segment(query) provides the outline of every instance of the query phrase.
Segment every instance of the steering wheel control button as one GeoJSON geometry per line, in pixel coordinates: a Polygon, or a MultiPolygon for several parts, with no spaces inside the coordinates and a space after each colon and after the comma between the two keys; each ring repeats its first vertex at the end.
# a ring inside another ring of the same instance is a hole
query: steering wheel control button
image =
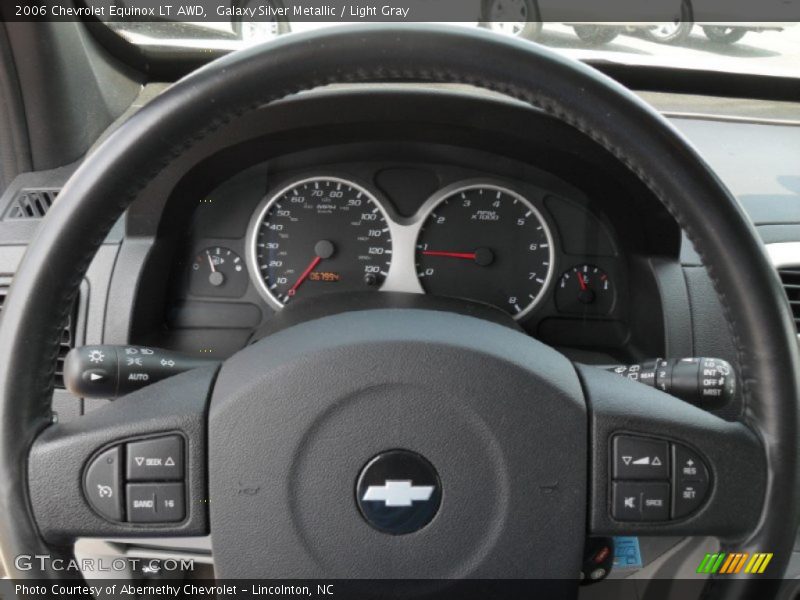
{"type": "Polygon", "coordinates": [[[621,521],[641,521],[641,496],[639,488],[634,483],[616,482],[613,485],[613,508],[612,513],[614,518],[621,521]]]}
{"type": "Polygon", "coordinates": [[[613,485],[612,517],[621,521],[657,521],[682,518],[696,511],[705,501],[711,485],[709,471],[705,462],[697,453],[678,442],[618,434],[612,441],[613,485]],[[642,471],[647,467],[653,467],[655,462],[660,463],[651,471],[642,471]],[[634,481],[647,479],[662,480],[657,482],[634,481]]]}
{"type": "Polygon", "coordinates": [[[667,521],[670,516],[669,506],[670,500],[670,484],[666,482],[613,482],[613,509],[612,514],[614,518],[620,521],[667,521]]]}
{"type": "Polygon", "coordinates": [[[369,461],[362,470],[356,485],[356,496],[359,509],[365,520],[374,528],[385,533],[396,535],[408,534],[422,529],[434,518],[440,507],[442,495],[442,486],[438,475],[432,464],[419,454],[406,450],[392,450],[378,455],[369,461]]]}
{"type": "Polygon", "coordinates": [[[702,505],[707,495],[710,482],[708,470],[703,460],[694,452],[681,444],[673,443],[673,518],[681,518],[690,514],[702,505]]]}
{"type": "Polygon", "coordinates": [[[676,480],[682,480],[701,481],[707,484],[709,479],[708,471],[703,460],[694,452],[682,444],[674,443],[673,448],[674,476],[676,480]]]}
{"type": "Polygon", "coordinates": [[[118,445],[103,452],[92,460],[85,473],[84,480],[84,492],[91,507],[104,517],[113,521],[121,521],[123,517],[123,503],[121,495],[121,451],[118,445]]]}
{"type": "Polygon", "coordinates": [[[703,502],[707,494],[708,484],[698,481],[686,481],[674,485],[673,509],[672,518],[682,518],[694,512],[703,502]]]}
{"type": "Polygon", "coordinates": [[[126,449],[127,465],[127,480],[134,481],[179,480],[183,478],[183,439],[178,435],[172,435],[140,441],[129,442],[126,449]]]}
{"type": "Polygon", "coordinates": [[[620,436],[615,437],[613,442],[614,479],[639,480],[669,480],[669,445],[667,441],[630,436],[620,436]]]}
{"type": "Polygon", "coordinates": [[[184,485],[180,483],[138,483],[127,485],[127,507],[128,521],[134,523],[165,523],[182,521],[185,515],[184,496],[184,485]]]}

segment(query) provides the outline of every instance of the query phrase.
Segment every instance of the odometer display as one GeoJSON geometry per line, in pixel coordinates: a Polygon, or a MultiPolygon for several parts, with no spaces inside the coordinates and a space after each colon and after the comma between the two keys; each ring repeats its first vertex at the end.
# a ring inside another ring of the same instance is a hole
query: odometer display
{"type": "Polygon", "coordinates": [[[478,183],[470,185],[458,186],[444,192],[427,217],[421,229],[416,248],[416,264],[419,280],[426,293],[465,298],[492,304],[519,318],[529,313],[540,301],[552,278],[553,266],[553,249],[550,231],[538,210],[520,194],[499,186],[478,183]]]}
{"type": "Polygon", "coordinates": [[[297,298],[306,298],[333,292],[379,289],[388,273],[392,251],[391,238],[386,216],[375,197],[363,187],[347,180],[331,177],[315,177],[295,182],[269,197],[257,212],[251,228],[251,267],[260,291],[273,305],[280,307],[297,298]]]}

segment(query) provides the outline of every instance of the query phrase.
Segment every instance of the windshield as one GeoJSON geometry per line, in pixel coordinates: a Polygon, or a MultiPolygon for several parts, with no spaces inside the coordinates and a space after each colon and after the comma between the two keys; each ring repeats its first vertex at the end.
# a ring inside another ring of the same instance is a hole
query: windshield
{"type": "MultiPolygon", "coordinates": [[[[800,26],[792,22],[701,22],[688,21],[619,23],[597,22],[541,22],[528,20],[525,0],[493,0],[488,8],[491,20],[451,23],[458,26],[479,27],[504,35],[537,42],[572,57],[584,60],[602,60],[634,65],[646,65],[684,69],[696,69],[779,76],[800,77],[800,26]]],[[[311,21],[284,16],[253,18],[246,13],[238,12],[225,21],[215,20],[175,22],[109,22],[108,25],[132,43],[141,46],[228,51],[274,39],[280,36],[326,27],[355,23],[368,27],[372,24],[361,20],[311,21]]]]}

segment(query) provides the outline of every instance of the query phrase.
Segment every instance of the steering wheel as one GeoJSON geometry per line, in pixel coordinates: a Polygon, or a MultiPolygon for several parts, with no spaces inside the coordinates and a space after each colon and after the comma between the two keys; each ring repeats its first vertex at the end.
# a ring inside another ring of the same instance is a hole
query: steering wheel
{"type": "MultiPolygon", "coordinates": [[[[736,202],[691,146],[659,115],[624,88],[590,68],[538,46],[474,29],[421,26],[345,27],[292,36],[228,55],[178,82],[120,127],[73,175],[27,251],[5,305],[0,342],[0,428],[0,544],[13,577],[62,577],[66,574],[38,564],[21,571],[12,558],[18,555],[70,556],[72,542],[79,536],[211,535],[217,577],[458,578],[549,578],[576,585],[586,535],[710,535],[719,537],[725,551],[773,553],[768,574],[781,576],[792,551],[798,514],[798,348],[788,304],[753,227],[736,202]],[[231,120],[291,94],[329,84],[384,81],[470,84],[519,99],[574,127],[614,155],[661,200],[694,244],[711,276],[734,338],[746,407],[740,422],[727,422],[657,390],[572,362],[555,350],[506,326],[475,316],[423,309],[368,309],[325,316],[284,329],[240,351],[224,363],[166,379],[68,424],[51,424],[53,372],[60,330],[89,264],[107,232],[148,181],[182,153],[231,120]],[[82,483],[87,464],[106,449],[135,438],[176,433],[184,445],[184,517],[180,522],[148,525],[108,521],[87,506],[82,483]],[[697,455],[711,476],[704,505],[688,516],[657,521],[623,521],[614,517],[613,439],[621,434],[666,441],[697,455]],[[415,523],[404,515],[399,529],[391,511],[365,513],[356,485],[391,482],[396,471],[413,472],[428,485],[413,485],[395,498],[387,485],[369,486],[384,497],[385,508],[415,499],[428,503],[428,514],[415,523]]],[[[741,574],[735,592],[746,596],[757,576],[741,574]]],[[[716,583],[709,591],[731,598],[727,583],[716,583]]]]}

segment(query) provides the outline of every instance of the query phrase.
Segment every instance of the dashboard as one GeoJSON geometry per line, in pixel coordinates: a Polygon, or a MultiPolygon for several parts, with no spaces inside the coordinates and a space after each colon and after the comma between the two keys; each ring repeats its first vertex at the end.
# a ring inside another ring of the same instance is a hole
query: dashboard
{"type": "MultiPolygon", "coordinates": [[[[77,318],[80,339],[149,345],[200,357],[226,359],[259,337],[284,326],[302,311],[318,311],[355,301],[358,307],[412,305],[454,310],[491,310],[506,322],[577,360],[592,364],[632,363],[655,356],[692,354],[687,278],[681,263],[681,229],[648,188],[597,143],[563,123],[506,97],[468,87],[342,86],[301,94],[240,117],[200,142],[151,179],[107,239],[81,297],[77,318]],[[83,317],[89,303],[106,307],[99,317],[83,317]]],[[[70,172],[66,169],[19,181],[22,187],[57,187],[70,172]]],[[[27,235],[28,222],[3,222],[9,236],[27,235]]]]}
{"type": "Polygon", "coordinates": [[[495,171],[464,166],[465,148],[446,148],[449,162],[412,161],[419,148],[400,150],[394,142],[385,149],[399,156],[396,160],[338,162],[276,172],[269,161],[248,168],[196,198],[187,235],[176,244],[166,304],[167,338],[156,342],[185,352],[192,343],[185,336],[202,333],[219,348],[220,329],[227,329],[232,351],[264,323],[302,304],[333,302],[337,295],[425,295],[487,305],[506,313],[523,329],[562,346],[589,349],[612,355],[629,341],[631,327],[629,278],[633,268],[609,216],[582,194],[555,184],[547,173],[528,174],[524,179],[498,175],[495,171]]]}
{"type": "Polygon", "coordinates": [[[659,288],[680,276],[681,230],[652,193],[594,141],[555,119],[505,98],[453,90],[419,93],[406,87],[353,87],[298,96],[242,118],[185,156],[143,191],[126,216],[127,243],[120,250],[111,293],[130,305],[128,321],[119,322],[129,340],[194,355],[225,359],[290,317],[296,310],[337,305],[344,301],[388,304],[445,300],[463,306],[491,307],[519,329],[586,363],[630,362],[664,354],[669,333],[662,317],[665,299],[659,288]]]}
{"type": "MultiPolygon", "coordinates": [[[[277,311],[296,301],[317,298],[331,293],[382,292],[428,293],[486,303],[509,313],[514,319],[523,320],[549,300],[551,311],[567,316],[610,318],[616,314],[616,281],[622,277],[614,241],[598,219],[570,202],[533,185],[479,177],[463,179],[438,187],[446,168],[412,167],[380,167],[367,182],[357,182],[340,169],[337,175],[315,174],[292,178],[269,190],[251,216],[245,237],[230,245],[244,248],[245,257],[221,243],[197,249],[190,268],[188,296],[240,298],[251,284],[269,308],[277,311]],[[566,211],[580,214],[579,222],[598,232],[577,254],[567,253],[558,232],[571,224],[554,218],[566,211]],[[401,195],[406,196],[405,216],[393,199],[401,195]],[[399,185],[416,190],[415,203],[399,185]]],[[[225,186],[214,194],[231,197],[225,186]]],[[[253,175],[252,186],[260,187],[257,175],[253,175]]]]}

